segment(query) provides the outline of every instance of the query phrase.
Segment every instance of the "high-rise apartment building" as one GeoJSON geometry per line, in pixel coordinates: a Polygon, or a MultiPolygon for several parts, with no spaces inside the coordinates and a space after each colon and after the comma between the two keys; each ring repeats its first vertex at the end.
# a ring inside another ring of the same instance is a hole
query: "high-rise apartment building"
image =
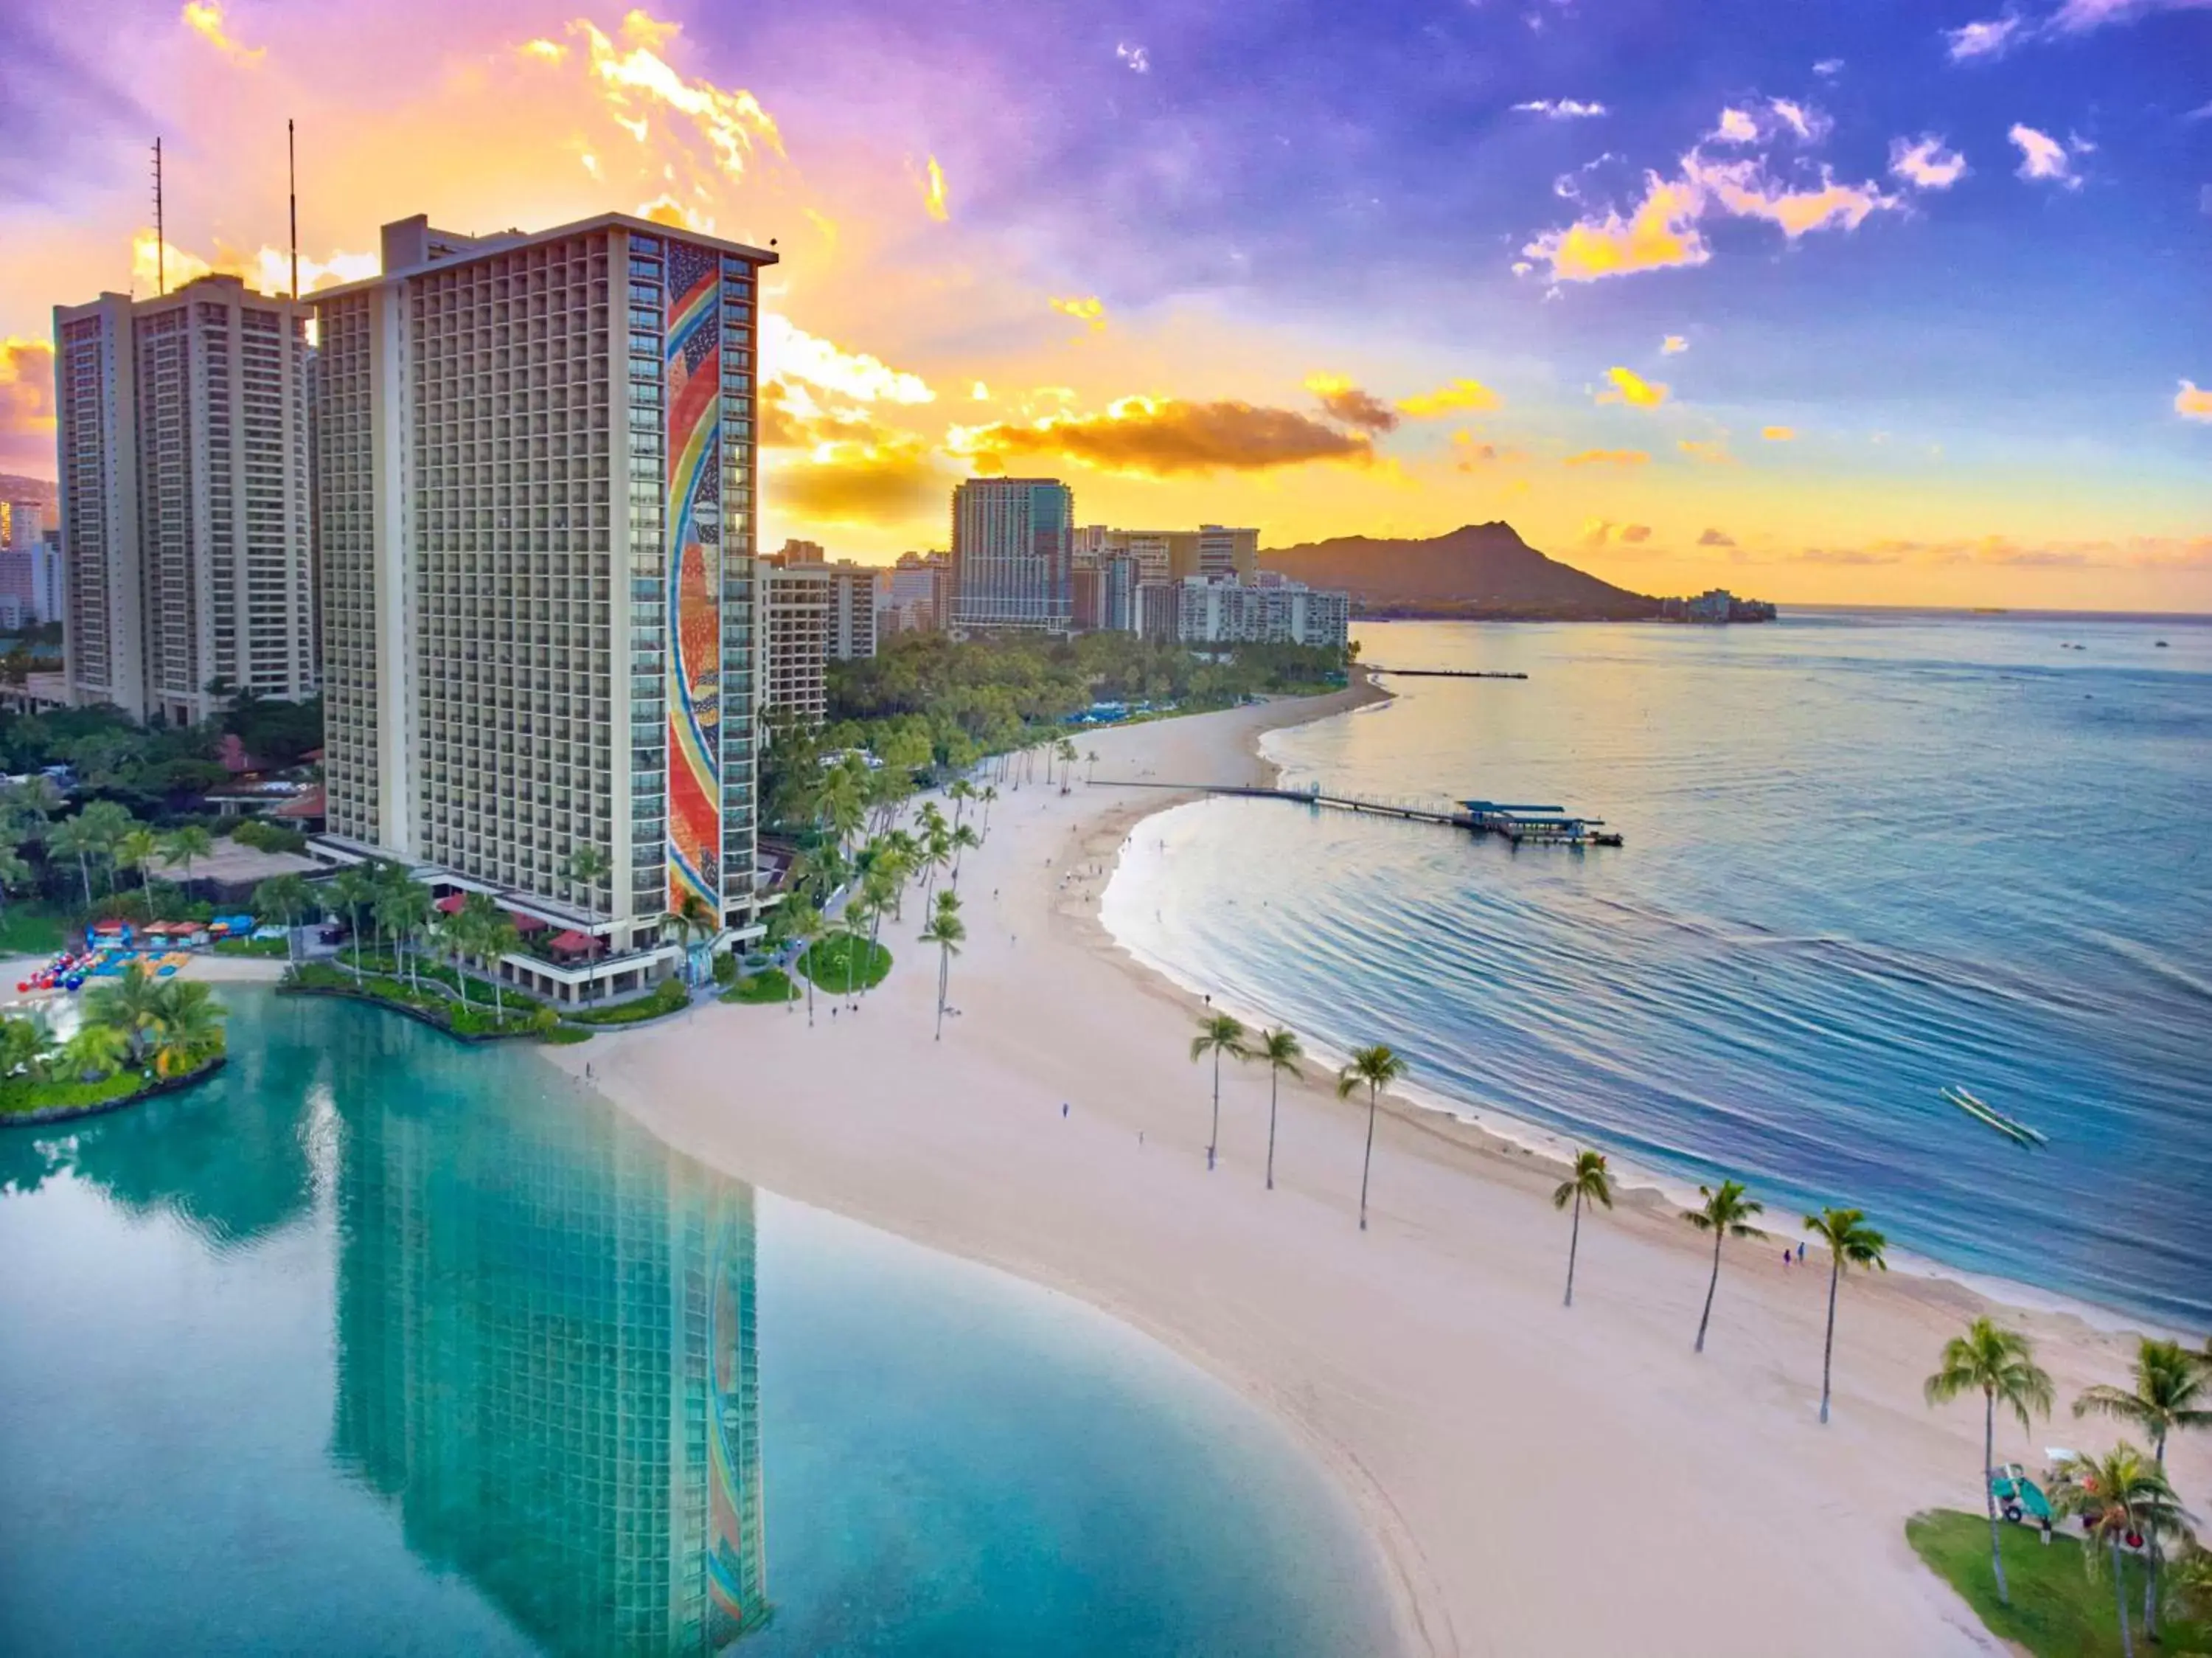
{"type": "Polygon", "coordinates": [[[955,633],[1033,632],[1066,634],[1072,627],[1071,569],[1073,501],[1072,490],[1056,479],[972,479],[956,486],[952,495],[951,604],[948,625],[955,633]]]}
{"type": "Polygon", "coordinates": [[[879,635],[939,630],[945,626],[950,588],[949,559],[943,552],[923,553],[910,552],[902,554],[890,570],[888,592],[878,624],[879,635]]]}
{"type": "Polygon", "coordinates": [[[1348,638],[1349,595],[1346,591],[1314,589],[1293,582],[1261,587],[1225,580],[1190,579],[1168,590],[1174,596],[1175,637],[1185,644],[1225,643],[1290,643],[1342,650],[1348,638]]]}
{"type": "Polygon", "coordinates": [[[1257,573],[1259,529],[1203,524],[1196,534],[1196,574],[1206,579],[1249,580],[1257,573]]]}
{"type": "Polygon", "coordinates": [[[757,656],[754,546],[756,274],[775,254],[611,213],[550,230],[471,238],[434,230],[422,216],[384,227],[381,275],[319,295],[318,514],[324,570],[328,842],[338,853],[397,856],[562,928],[562,960],[507,958],[501,970],[562,999],[651,982],[679,959],[661,923],[667,912],[699,905],[732,930],[754,924],[757,656]]]}
{"type": "Polygon", "coordinates": [[[763,710],[787,713],[811,724],[822,722],[827,710],[825,672],[833,584],[829,566],[818,562],[785,563],[785,555],[763,561],[758,572],[763,658],[762,704],[763,710]]]}
{"type": "Polygon", "coordinates": [[[877,615],[879,593],[888,587],[888,573],[878,568],[842,560],[828,566],[830,584],[825,648],[830,661],[848,661],[875,656],[878,646],[877,615]]]}
{"type": "Polygon", "coordinates": [[[315,691],[315,577],[309,518],[307,305],[252,291],[237,277],[207,276],[161,296],[137,301],[116,293],[54,311],[59,487],[65,576],[64,647],[71,697],[78,704],[112,704],[139,717],[196,722],[226,701],[210,684],[246,688],[269,698],[301,698],[315,691]]]}

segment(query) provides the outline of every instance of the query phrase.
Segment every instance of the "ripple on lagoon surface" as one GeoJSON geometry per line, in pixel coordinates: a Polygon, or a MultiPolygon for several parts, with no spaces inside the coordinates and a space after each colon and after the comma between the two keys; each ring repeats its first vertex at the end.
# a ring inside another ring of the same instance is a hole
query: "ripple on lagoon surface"
{"type": "Polygon", "coordinates": [[[2212,624],[1830,613],[1733,629],[1633,625],[1362,625],[1364,651],[1391,665],[1528,671],[1526,682],[1397,680],[1395,701],[1269,737],[1286,780],[1378,795],[1469,796],[1556,804],[1604,818],[1628,840],[1620,850],[1512,848],[1443,830],[1246,800],[1201,802],[1150,820],[1107,890],[1104,918],[1117,937],[1178,978],[1334,1048],[1385,1040],[1411,1056],[1417,1082],[1454,1101],[1592,1141],[1686,1182],[1742,1177],[1787,1226],[1804,1206],[1850,1202],[1913,1253],[2197,1331],[2212,1322],[2203,1236],[2212,1206],[2212,624]],[[2052,1136],[2050,1150],[2028,1155],[1940,1100],[1957,1083],[2052,1136]]]}
{"type": "Polygon", "coordinates": [[[1166,1351],[1077,1303],[728,1180],[676,1154],[526,1053],[468,1051],[373,1009],[231,991],[233,1065],[204,1089],[63,1133],[0,1131],[0,1649],[10,1654],[543,1653],[589,1658],[740,1651],[748,1655],[1207,1655],[1331,1658],[1385,1650],[1389,1622],[1372,1551],[1340,1498],[1275,1425],[1166,1351]]]}

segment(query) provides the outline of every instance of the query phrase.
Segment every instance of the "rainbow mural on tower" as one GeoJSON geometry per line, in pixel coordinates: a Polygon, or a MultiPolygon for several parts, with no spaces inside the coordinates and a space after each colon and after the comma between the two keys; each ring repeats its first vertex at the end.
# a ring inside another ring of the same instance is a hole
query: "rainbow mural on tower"
{"type": "Polygon", "coordinates": [[[715,251],[671,239],[665,246],[665,362],[667,488],[670,552],[666,570],[668,757],[668,907],[677,912],[694,895],[720,914],[722,849],[720,771],[721,592],[720,258],[715,251]]]}

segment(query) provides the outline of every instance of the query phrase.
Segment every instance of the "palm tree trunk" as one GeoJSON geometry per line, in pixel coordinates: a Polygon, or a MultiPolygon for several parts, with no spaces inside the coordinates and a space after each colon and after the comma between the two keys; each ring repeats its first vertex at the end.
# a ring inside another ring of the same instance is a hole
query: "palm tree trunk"
{"type": "Polygon", "coordinates": [[[2124,1562],[2118,1538],[2116,1533],[2110,1540],[2122,1649],[2124,1658],[2135,1658],[2124,1584],[2124,1562]]]}
{"type": "Polygon", "coordinates": [[[1269,1128],[1266,1168],[1266,1189],[1273,1190],[1273,1162],[1275,1145],[1277,1111],[1279,1082],[1279,1071],[1271,1070],[1271,1093],[1269,1128]]]}
{"type": "Polygon", "coordinates": [[[1827,1314],[1823,1365],[1823,1387],[1819,1417],[1820,1422],[1825,1425],[1829,1422],[1832,1348],[1837,1296],[1840,1273],[1840,1253],[1832,1251],[1832,1278],[1827,1314]]]}
{"type": "Polygon", "coordinates": [[[1985,1389],[1985,1427],[1982,1484],[1984,1487],[1990,1533],[1993,1570],[2001,1605],[2009,1606],[2008,1589],[2002,1560],[1999,1521],[1990,1475],[1993,1461],[1994,1393],[1985,1389]]]}
{"type": "Polygon", "coordinates": [[[949,978],[950,950],[941,946],[939,987],[933,1040],[941,1041],[942,1022],[945,1012],[949,978]]]}
{"type": "Polygon", "coordinates": [[[1570,1257],[1566,1277],[1564,1306],[1571,1308],[1572,1302],[1572,1287],[1576,1259],[1578,1247],[1579,1214],[1582,1200],[1581,1189],[1577,1186],[1575,1192],[1571,1231],[1570,1257]]]}
{"type": "Polygon", "coordinates": [[[88,865],[85,854],[79,852],[80,868],[85,896],[85,903],[88,911],[92,908],[93,897],[88,865]]]}
{"type": "Polygon", "coordinates": [[[1703,1351],[1717,1281],[1720,1261],[1722,1239],[1724,1228],[1716,1226],[1716,1238],[1711,1273],[1693,1350],[1700,1355],[1703,1351]]]}
{"type": "Polygon", "coordinates": [[[1367,1203],[1377,1104],[1377,1088],[1370,1082],[1370,1110],[1366,1138],[1366,1148],[1364,1163],[1359,1209],[1359,1230],[1368,1230],[1367,1214],[1367,1203]]]}
{"type": "Polygon", "coordinates": [[[1220,1068],[1220,1048],[1217,1045],[1214,1051],[1212,1127],[1207,1151],[1207,1167],[1210,1173],[1215,1168],[1218,1142],[1220,1068]]]}
{"type": "MultiPolygon", "coordinates": [[[[2147,1572],[2142,1622],[2147,1637],[2154,1643],[2160,1639],[2157,1625],[2158,1582],[2162,1556],[2156,1533],[2146,1533],[2147,1572]]],[[[2164,1472],[2165,1432],[2160,1432],[2154,1440],[2154,1462],[2160,1472],[2164,1472]]]]}

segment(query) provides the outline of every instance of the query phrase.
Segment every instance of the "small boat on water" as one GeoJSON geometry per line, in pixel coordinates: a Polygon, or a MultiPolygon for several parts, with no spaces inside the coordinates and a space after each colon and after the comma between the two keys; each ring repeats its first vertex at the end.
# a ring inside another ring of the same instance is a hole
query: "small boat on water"
{"type": "Polygon", "coordinates": [[[2048,1136],[2000,1112],[1958,1085],[1951,1085],[1941,1090],[1941,1097],[1976,1120],[2008,1136],[2024,1148],[2033,1149],[2049,1145],[2048,1136]]]}

